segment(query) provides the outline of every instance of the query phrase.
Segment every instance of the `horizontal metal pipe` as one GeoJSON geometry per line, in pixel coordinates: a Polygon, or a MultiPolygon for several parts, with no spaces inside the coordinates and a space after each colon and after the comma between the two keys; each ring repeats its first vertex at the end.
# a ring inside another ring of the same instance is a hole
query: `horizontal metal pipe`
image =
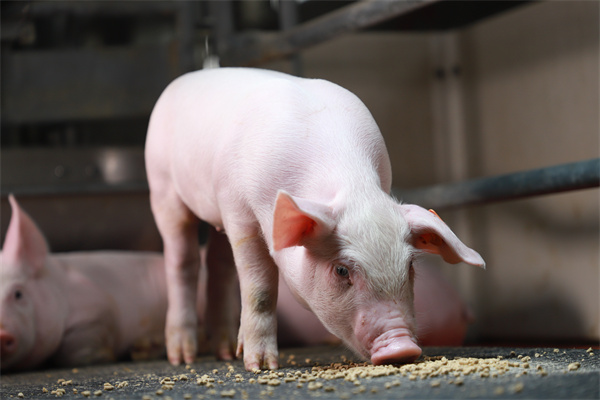
{"type": "Polygon", "coordinates": [[[223,65],[253,65],[288,56],[309,47],[326,41],[343,34],[365,28],[401,15],[424,5],[438,0],[364,0],[339,9],[285,31],[276,34],[254,33],[244,33],[234,36],[227,42],[219,45],[220,58],[223,65]]]}
{"type": "Polygon", "coordinates": [[[574,190],[591,188],[600,186],[600,158],[560,165],[539,169],[455,183],[437,185],[416,189],[408,190],[392,189],[394,196],[403,202],[417,204],[427,208],[435,208],[440,209],[518,199],[528,197],[574,190]]]}

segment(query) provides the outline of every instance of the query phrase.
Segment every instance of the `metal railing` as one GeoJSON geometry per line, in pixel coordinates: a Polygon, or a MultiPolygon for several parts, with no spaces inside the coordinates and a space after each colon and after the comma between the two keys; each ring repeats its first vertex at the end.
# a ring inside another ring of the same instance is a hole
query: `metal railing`
{"type": "Polygon", "coordinates": [[[600,158],[590,160],[554,166],[538,169],[454,183],[442,184],[410,190],[393,189],[393,195],[403,202],[418,204],[424,207],[441,209],[518,199],[528,197],[574,190],[586,189],[600,186],[600,158]]]}

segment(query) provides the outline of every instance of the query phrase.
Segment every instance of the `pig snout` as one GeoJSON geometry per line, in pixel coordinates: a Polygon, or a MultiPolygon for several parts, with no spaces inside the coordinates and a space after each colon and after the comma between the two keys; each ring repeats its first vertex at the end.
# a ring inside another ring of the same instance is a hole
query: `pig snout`
{"type": "Polygon", "coordinates": [[[387,331],[375,339],[371,348],[371,362],[375,365],[379,365],[399,363],[408,363],[417,359],[421,354],[421,348],[415,342],[413,338],[409,333],[402,329],[387,331]]]}
{"type": "Polygon", "coordinates": [[[18,347],[18,341],[16,337],[9,332],[1,328],[0,333],[0,354],[5,357],[5,356],[9,356],[15,353],[18,347]]]}
{"type": "Polygon", "coordinates": [[[367,312],[359,313],[355,327],[356,336],[363,354],[369,357],[374,365],[378,365],[400,363],[407,363],[416,360],[421,354],[421,348],[417,345],[412,326],[414,325],[413,318],[404,318],[399,311],[390,309],[386,306],[377,310],[372,309],[367,312]]]}

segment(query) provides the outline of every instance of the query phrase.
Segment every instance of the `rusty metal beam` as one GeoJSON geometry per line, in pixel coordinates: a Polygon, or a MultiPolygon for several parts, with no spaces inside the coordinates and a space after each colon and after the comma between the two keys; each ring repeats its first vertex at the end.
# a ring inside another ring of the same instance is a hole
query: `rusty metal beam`
{"type": "Polygon", "coordinates": [[[363,0],[282,32],[273,34],[252,32],[239,34],[234,36],[224,43],[218,44],[222,65],[254,65],[285,57],[343,34],[366,28],[379,23],[412,11],[440,0],[363,0]]]}

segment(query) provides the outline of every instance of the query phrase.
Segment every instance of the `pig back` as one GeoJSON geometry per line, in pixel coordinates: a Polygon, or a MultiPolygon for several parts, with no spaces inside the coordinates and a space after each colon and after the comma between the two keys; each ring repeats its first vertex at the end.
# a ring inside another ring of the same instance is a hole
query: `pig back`
{"type": "Polygon", "coordinates": [[[176,80],[165,90],[154,110],[148,135],[147,157],[168,165],[163,167],[185,204],[200,218],[216,226],[223,226],[223,215],[237,219],[269,218],[277,191],[282,189],[299,196],[326,201],[355,186],[374,185],[389,191],[391,184],[390,164],[383,139],[375,122],[364,104],[350,92],[332,83],[322,80],[298,78],[272,71],[241,68],[224,68],[190,73],[176,80]]]}

